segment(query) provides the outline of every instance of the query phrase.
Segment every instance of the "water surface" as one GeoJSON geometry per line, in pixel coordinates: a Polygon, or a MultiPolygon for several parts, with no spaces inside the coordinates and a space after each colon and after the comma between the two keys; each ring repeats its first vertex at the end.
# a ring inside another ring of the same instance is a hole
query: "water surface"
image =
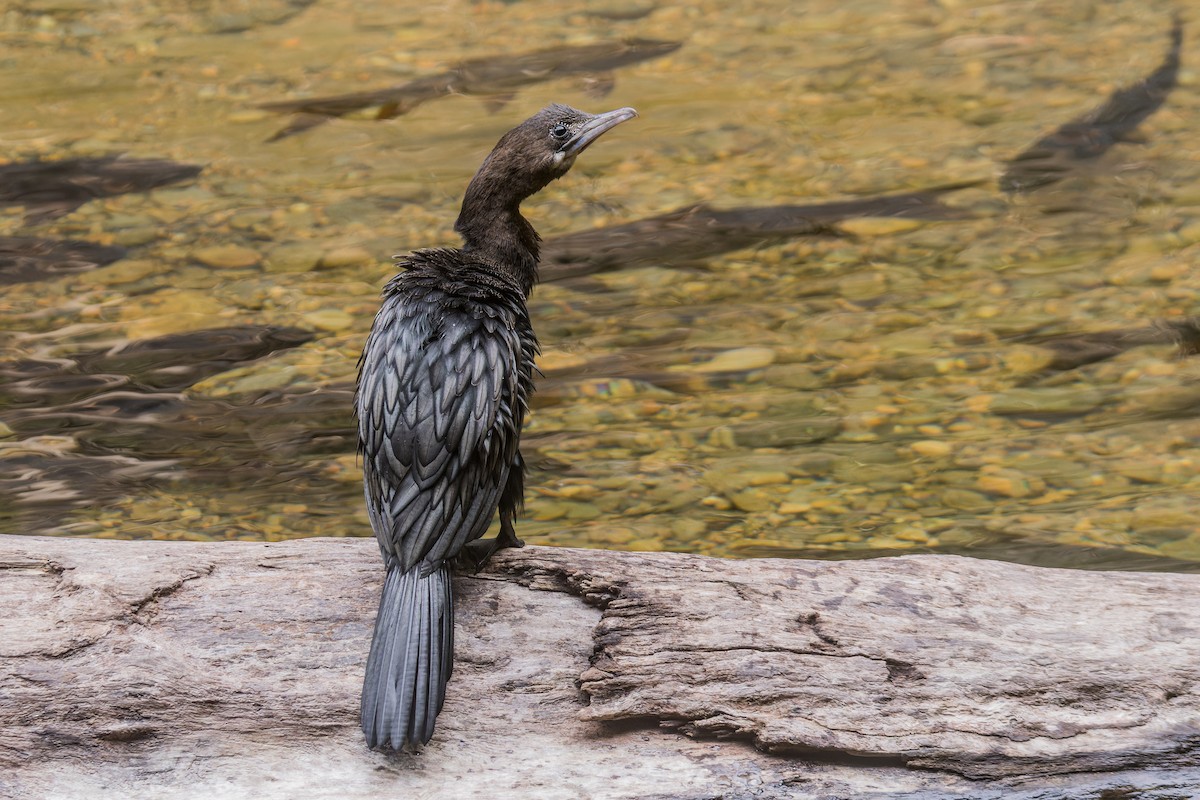
{"type": "Polygon", "coordinates": [[[1165,3],[779,2],[653,4],[293,2],[116,4],[37,0],[0,15],[0,154],[11,160],[124,154],[203,165],[200,177],[147,192],[99,198],[59,218],[29,222],[21,206],[0,207],[0,235],[83,240],[128,251],[108,266],[6,286],[0,304],[5,387],[0,394],[0,528],[6,532],[137,538],[208,539],[368,535],[348,410],[355,363],[395,252],[457,242],[451,228],[464,185],[500,133],[551,100],[596,110],[631,104],[643,115],[589,151],[570,174],[525,207],[544,237],[614,225],[699,203],[722,207],[828,202],[978,180],[944,199],[962,218],[936,221],[865,218],[842,223],[830,235],[793,237],[542,284],[530,306],[545,351],[539,393],[523,445],[532,469],[522,536],[535,543],[758,556],[841,557],[936,550],[1063,566],[1191,569],[1200,559],[1196,501],[1200,488],[1200,366],[1168,343],[1120,348],[1110,357],[1065,369],[1045,339],[1143,327],[1197,314],[1200,225],[1195,84],[1186,28],[1178,88],[1138,130],[1141,143],[1120,143],[1054,185],[1013,197],[996,186],[1008,158],[1162,63],[1173,8],[1165,3]],[[477,97],[445,97],[387,122],[352,116],[268,145],[286,118],[257,107],[261,103],[378,88],[437,73],[465,59],[634,37],[685,41],[676,53],[617,69],[608,95],[609,76],[570,76],[520,88],[494,113],[477,97]],[[191,333],[168,357],[128,356],[129,343],[191,333]]]}

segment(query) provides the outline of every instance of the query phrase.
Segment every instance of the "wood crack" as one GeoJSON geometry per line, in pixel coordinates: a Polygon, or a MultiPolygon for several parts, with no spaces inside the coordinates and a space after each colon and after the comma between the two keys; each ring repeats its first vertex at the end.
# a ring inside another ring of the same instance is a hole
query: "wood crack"
{"type": "Polygon", "coordinates": [[[152,605],[174,594],[187,583],[213,574],[215,570],[215,564],[210,563],[199,568],[189,574],[185,574],[168,584],[158,586],[142,597],[135,600],[129,605],[131,617],[142,625],[148,624],[154,613],[152,605]]]}

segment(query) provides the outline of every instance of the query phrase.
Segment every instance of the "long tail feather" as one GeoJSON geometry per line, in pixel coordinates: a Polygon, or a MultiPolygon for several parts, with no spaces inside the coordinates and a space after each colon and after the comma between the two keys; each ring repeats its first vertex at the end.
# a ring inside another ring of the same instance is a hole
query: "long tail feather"
{"type": "Polygon", "coordinates": [[[404,573],[395,567],[389,569],[384,585],[364,682],[361,710],[362,728],[370,748],[387,747],[397,750],[426,744],[433,735],[435,719],[442,707],[453,664],[453,603],[449,570],[445,566],[423,577],[419,565],[404,573]]]}

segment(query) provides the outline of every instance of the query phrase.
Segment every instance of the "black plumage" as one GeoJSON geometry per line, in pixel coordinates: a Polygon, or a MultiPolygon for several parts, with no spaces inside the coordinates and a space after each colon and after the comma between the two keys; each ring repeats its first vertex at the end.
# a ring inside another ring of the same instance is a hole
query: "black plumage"
{"type": "Polygon", "coordinates": [[[570,170],[576,156],[604,132],[636,115],[631,108],[594,116],[562,105],[551,105],[503,136],[468,186],[455,228],[465,239],[462,249],[421,249],[399,260],[404,270],[389,283],[361,359],[356,404],[367,508],[387,569],[362,695],[362,724],[369,746],[400,749],[429,741],[453,666],[453,602],[447,562],[467,548],[477,564],[501,546],[520,546],[512,521],[522,503],[524,468],[518,445],[530,394],[537,346],[525,302],[536,280],[539,236],[518,211],[522,201],[570,170]],[[501,534],[488,542],[478,541],[499,509],[501,534]]]}

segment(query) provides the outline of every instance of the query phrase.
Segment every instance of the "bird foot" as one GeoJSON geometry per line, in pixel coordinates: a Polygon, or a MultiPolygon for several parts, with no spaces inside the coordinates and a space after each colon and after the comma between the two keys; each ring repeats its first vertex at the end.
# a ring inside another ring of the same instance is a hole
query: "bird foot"
{"type": "Polygon", "coordinates": [[[509,547],[514,548],[524,547],[524,541],[518,538],[512,533],[503,530],[495,538],[476,540],[465,545],[456,558],[456,566],[462,571],[473,573],[478,572],[498,550],[509,547]]]}

